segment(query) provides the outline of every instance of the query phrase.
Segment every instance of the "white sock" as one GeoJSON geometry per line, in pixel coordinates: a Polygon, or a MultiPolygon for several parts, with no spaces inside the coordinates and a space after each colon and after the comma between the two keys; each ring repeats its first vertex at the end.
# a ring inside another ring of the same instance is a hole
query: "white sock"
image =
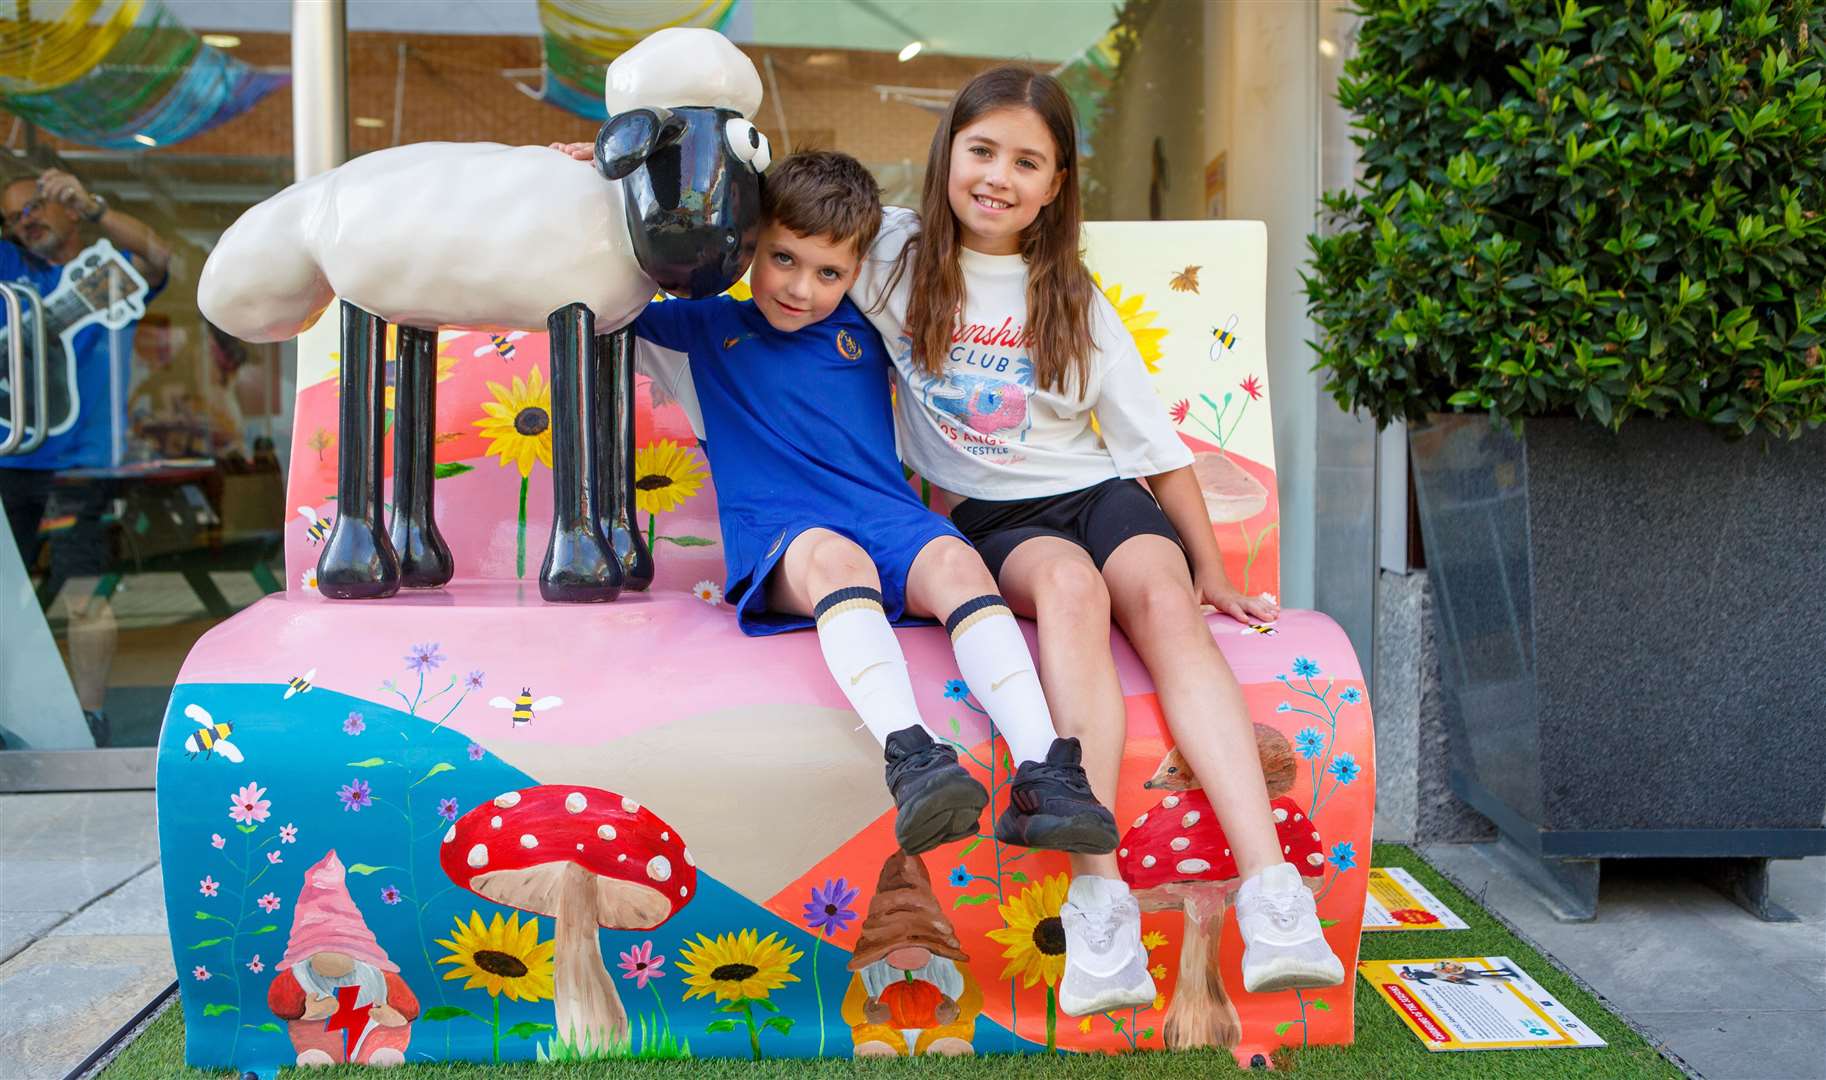
{"type": "Polygon", "coordinates": [[[1082,874],[1073,876],[1068,892],[1067,901],[1081,909],[1099,909],[1113,905],[1129,895],[1130,889],[1127,883],[1118,878],[1108,878],[1092,874],[1082,874]]]}
{"type": "Polygon", "coordinates": [[[1015,763],[1042,760],[1057,736],[1032,657],[1015,617],[1000,596],[991,594],[964,602],[945,621],[963,679],[1007,742],[1015,763]]]}
{"type": "Polygon", "coordinates": [[[820,646],[830,673],[877,741],[883,744],[890,733],[921,723],[903,652],[885,615],[881,592],[864,586],[837,590],[816,603],[814,613],[820,646]]]}

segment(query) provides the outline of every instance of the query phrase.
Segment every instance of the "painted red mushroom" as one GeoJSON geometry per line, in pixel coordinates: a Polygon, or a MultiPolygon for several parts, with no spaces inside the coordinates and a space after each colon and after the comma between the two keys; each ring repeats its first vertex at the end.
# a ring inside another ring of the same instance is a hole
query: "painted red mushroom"
{"type": "MultiPolygon", "coordinates": [[[[1170,792],[1157,806],[1138,817],[1117,848],[1120,871],[1144,911],[1182,910],[1186,919],[1176,984],[1163,1024],[1163,1038],[1168,1049],[1237,1046],[1241,1039],[1240,1019],[1222,983],[1219,949],[1224,915],[1240,882],[1236,863],[1202,786],[1177,749],[1170,751],[1144,787],[1170,792]]],[[[1319,834],[1301,805],[1287,796],[1298,768],[1286,737],[1271,727],[1255,724],[1256,739],[1284,857],[1299,869],[1309,888],[1320,884],[1324,862],[1319,834]]]]}
{"type": "Polygon", "coordinates": [[[627,1041],[627,1017],[600,951],[598,928],[648,930],[666,921],[696,894],[696,867],[682,840],[668,824],[630,798],[598,788],[550,785],[507,792],[463,815],[445,834],[440,852],[440,865],[453,882],[497,904],[553,918],[555,939],[554,998],[558,1035],[579,1045],[586,1037],[600,1047],[627,1041]]]}

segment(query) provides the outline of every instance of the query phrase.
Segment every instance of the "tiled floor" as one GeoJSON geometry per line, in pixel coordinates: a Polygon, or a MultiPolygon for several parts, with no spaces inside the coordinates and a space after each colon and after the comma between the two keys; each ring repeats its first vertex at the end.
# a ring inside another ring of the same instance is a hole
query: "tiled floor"
{"type": "Polygon", "coordinates": [[[58,1080],[174,979],[157,858],[153,795],[149,792],[0,796],[0,973],[0,1075],[9,1080],[58,1080]]]}
{"type": "Polygon", "coordinates": [[[1586,983],[1706,1080],[1819,1080],[1826,1075],[1826,857],[1774,863],[1774,899],[1801,918],[1797,923],[1761,923],[1716,891],[1676,875],[1668,863],[1634,866],[1624,860],[1604,864],[1597,920],[1585,924],[1556,921],[1539,899],[1491,857],[1492,845],[1436,845],[1422,849],[1430,861],[1586,983]]]}

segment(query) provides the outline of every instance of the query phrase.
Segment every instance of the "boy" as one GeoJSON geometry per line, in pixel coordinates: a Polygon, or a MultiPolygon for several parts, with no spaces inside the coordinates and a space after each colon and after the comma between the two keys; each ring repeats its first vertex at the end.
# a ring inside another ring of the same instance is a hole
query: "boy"
{"type": "Polygon", "coordinates": [[[635,322],[641,367],[674,393],[696,398],[717,491],[728,579],[725,592],[745,633],[762,636],[814,625],[830,673],[885,750],[887,782],[897,806],[896,839],[912,855],[975,834],[988,794],[958,763],[955,750],[934,741],[921,722],[893,624],[936,618],[946,623],[964,679],[1006,739],[1019,768],[995,833],[1003,842],[1053,850],[1102,853],[1117,845],[1115,822],[1091,792],[1076,739],[1057,738],[1025,639],[979,556],[948,521],[926,509],[908,487],[895,454],[888,356],[877,334],[845,295],[878,231],[881,214],[878,184],[859,161],[835,152],[808,152],[777,162],[763,178],[762,226],[750,275],[753,299],[669,300],[650,304],[635,322]]]}

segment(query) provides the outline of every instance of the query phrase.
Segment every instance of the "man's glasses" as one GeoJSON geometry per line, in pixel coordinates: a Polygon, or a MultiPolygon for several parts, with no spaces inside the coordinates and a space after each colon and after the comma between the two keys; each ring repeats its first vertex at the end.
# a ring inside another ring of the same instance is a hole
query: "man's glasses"
{"type": "Polygon", "coordinates": [[[0,223],[8,232],[15,231],[29,218],[34,216],[42,210],[44,203],[43,198],[33,198],[24,204],[20,209],[17,215],[6,215],[0,214],[0,223]]]}

